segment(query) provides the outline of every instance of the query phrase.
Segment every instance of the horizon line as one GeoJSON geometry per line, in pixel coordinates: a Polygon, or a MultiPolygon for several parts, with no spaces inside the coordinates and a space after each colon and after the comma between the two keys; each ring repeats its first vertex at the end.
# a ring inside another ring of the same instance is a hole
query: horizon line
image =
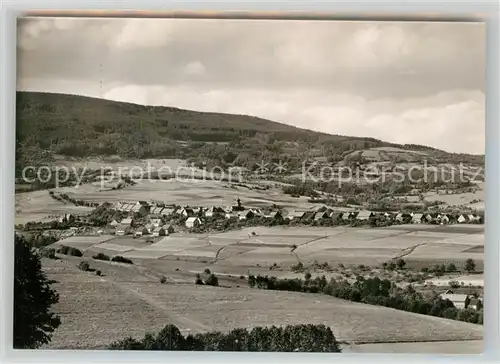
{"type": "Polygon", "coordinates": [[[486,153],[478,154],[459,152],[452,152],[428,145],[409,143],[392,142],[373,137],[367,136],[336,134],[327,132],[314,130],[285,123],[249,114],[238,114],[225,112],[209,111],[196,110],[166,105],[162,105],[142,104],[133,102],[88,95],[82,94],[44,91],[22,90],[16,89],[16,94],[19,92],[48,94],[57,95],[62,95],[82,97],[113,102],[118,102],[140,106],[149,107],[160,107],[171,108],[195,112],[216,114],[235,115],[253,117],[265,120],[269,122],[276,123],[301,130],[309,131],[311,132],[333,136],[338,136],[352,138],[362,138],[378,140],[378,141],[389,144],[397,144],[403,147],[409,145],[415,145],[425,147],[450,154],[474,156],[481,156],[485,157],[486,153]]]}

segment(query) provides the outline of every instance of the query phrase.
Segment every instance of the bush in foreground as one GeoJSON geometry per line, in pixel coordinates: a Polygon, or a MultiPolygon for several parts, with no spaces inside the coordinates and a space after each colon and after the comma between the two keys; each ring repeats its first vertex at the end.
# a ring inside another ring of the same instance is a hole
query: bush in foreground
{"type": "Polygon", "coordinates": [[[133,264],[133,261],[127,258],[120,256],[114,256],[111,260],[111,261],[116,262],[124,263],[129,264],[133,264]]]}
{"type": "Polygon", "coordinates": [[[90,267],[88,263],[89,262],[83,261],[79,263],[78,268],[83,271],[90,271],[90,267]]]}
{"type": "Polygon", "coordinates": [[[56,255],[55,257],[56,250],[53,248],[44,248],[40,250],[40,256],[43,257],[51,259],[56,259],[56,255]]]}
{"type": "Polygon", "coordinates": [[[213,274],[209,274],[211,275],[205,280],[205,284],[208,285],[213,286],[217,286],[219,285],[217,276],[213,274]]]}
{"type": "Polygon", "coordinates": [[[75,256],[78,257],[82,257],[83,255],[83,254],[79,249],[72,247],[64,246],[63,244],[57,251],[57,253],[65,255],[75,256]]]}
{"type": "Polygon", "coordinates": [[[50,342],[53,331],[60,325],[60,318],[52,313],[50,309],[52,305],[59,301],[59,297],[56,291],[51,288],[52,281],[48,280],[42,270],[40,258],[34,251],[23,237],[15,235],[14,274],[14,292],[13,345],[15,349],[34,349],[50,342]]]}
{"type": "Polygon", "coordinates": [[[191,351],[239,351],[262,352],[342,352],[330,328],[323,325],[290,325],[282,327],[256,327],[250,330],[242,328],[234,329],[227,333],[215,332],[183,336],[175,325],[167,325],[155,336],[148,332],[141,341],[130,337],[109,344],[108,349],[115,350],[165,350],[178,351],[182,350],[191,351]]]}
{"type": "Polygon", "coordinates": [[[92,258],[96,260],[98,260],[109,261],[111,258],[105,254],[101,253],[97,253],[99,254],[94,255],[92,258]]]}

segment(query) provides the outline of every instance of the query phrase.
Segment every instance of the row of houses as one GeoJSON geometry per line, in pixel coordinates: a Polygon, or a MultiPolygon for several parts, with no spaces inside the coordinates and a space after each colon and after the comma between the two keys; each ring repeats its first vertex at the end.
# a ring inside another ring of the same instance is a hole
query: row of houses
{"type": "Polygon", "coordinates": [[[245,220],[255,217],[261,217],[269,219],[283,219],[290,220],[312,219],[316,221],[327,219],[350,221],[355,220],[361,221],[368,220],[375,218],[395,221],[393,222],[418,224],[425,223],[445,224],[454,223],[476,223],[481,221],[481,217],[475,214],[456,214],[434,213],[403,213],[375,212],[366,210],[345,212],[338,212],[330,208],[318,210],[306,209],[302,210],[298,209],[282,209],[271,211],[263,211],[258,208],[251,208],[247,209],[243,208],[240,201],[238,201],[238,206],[222,207],[214,206],[207,208],[199,207],[163,206],[149,205],[145,202],[139,201],[135,203],[116,203],[113,208],[119,211],[129,211],[134,213],[149,214],[153,217],[157,218],[168,217],[182,217],[186,218],[195,217],[195,219],[188,219],[187,224],[191,226],[201,223],[200,218],[219,218],[245,220]]]}

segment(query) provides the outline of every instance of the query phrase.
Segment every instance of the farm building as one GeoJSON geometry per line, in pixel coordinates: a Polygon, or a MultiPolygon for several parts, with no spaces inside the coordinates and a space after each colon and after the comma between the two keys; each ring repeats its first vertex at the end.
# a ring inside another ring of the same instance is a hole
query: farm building
{"type": "Polygon", "coordinates": [[[336,212],[332,212],[329,216],[332,220],[336,222],[337,221],[343,220],[342,219],[343,214],[341,213],[336,212]]]}
{"type": "Polygon", "coordinates": [[[132,219],[130,218],[125,218],[127,219],[123,219],[120,223],[120,225],[126,225],[130,226],[132,223],[132,219]]]}
{"type": "Polygon", "coordinates": [[[130,225],[125,225],[119,224],[121,225],[117,226],[115,233],[115,235],[119,236],[123,236],[129,234],[130,232],[130,225]]]}
{"type": "Polygon", "coordinates": [[[114,210],[121,211],[122,211],[123,204],[120,202],[115,202],[112,206],[111,208],[114,210]]]}
{"type": "Polygon", "coordinates": [[[161,216],[162,214],[162,210],[165,208],[157,206],[153,208],[152,208],[150,212],[150,213],[154,215],[161,216]]]}
{"type": "Polygon", "coordinates": [[[127,212],[131,212],[134,205],[135,204],[129,203],[123,203],[122,208],[122,210],[120,211],[127,212]]]}
{"type": "Polygon", "coordinates": [[[251,219],[254,215],[255,214],[251,211],[253,210],[243,210],[237,214],[239,220],[251,219]]]}
{"type": "Polygon", "coordinates": [[[148,235],[150,232],[146,226],[143,226],[135,230],[134,235],[134,236],[138,237],[139,236],[148,235]]]}
{"type": "Polygon", "coordinates": [[[456,308],[461,309],[465,309],[467,306],[470,300],[469,296],[465,294],[444,293],[440,294],[440,298],[444,300],[448,300],[452,302],[456,308]]]}
{"type": "Polygon", "coordinates": [[[273,211],[263,216],[267,219],[281,219],[282,217],[282,215],[280,211],[273,211]]]}
{"type": "Polygon", "coordinates": [[[329,217],[329,213],[326,211],[322,212],[317,212],[314,216],[314,221],[318,221],[322,219],[325,219],[329,217]]]}
{"type": "Polygon", "coordinates": [[[150,224],[151,224],[155,227],[157,227],[161,225],[162,223],[161,219],[152,219],[150,220],[150,224]]]}
{"type": "Polygon", "coordinates": [[[351,219],[352,215],[350,212],[344,212],[342,215],[342,220],[346,221],[351,219]]]}
{"type": "Polygon", "coordinates": [[[356,216],[356,220],[367,220],[375,216],[373,212],[365,210],[359,211],[356,216]]]}
{"type": "Polygon", "coordinates": [[[163,208],[161,212],[161,216],[167,217],[173,215],[175,210],[172,208],[164,207],[166,208],[163,208]]]}
{"type": "Polygon", "coordinates": [[[470,222],[475,222],[480,221],[481,217],[473,214],[468,214],[470,215],[467,215],[470,222]]]}
{"type": "Polygon", "coordinates": [[[155,227],[153,224],[149,223],[145,225],[145,227],[148,231],[149,234],[151,234],[155,227]]]}
{"type": "Polygon", "coordinates": [[[209,208],[204,212],[204,216],[208,218],[215,217],[223,216],[224,212],[222,208],[214,206],[213,206],[209,208]]]}
{"type": "Polygon", "coordinates": [[[255,208],[253,208],[249,210],[253,213],[254,216],[260,217],[264,216],[264,214],[261,209],[255,208]]]}
{"type": "Polygon", "coordinates": [[[185,207],[181,208],[174,213],[177,215],[187,217],[195,215],[194,214],[194,212],[192,208],[188,207],[185,207]]]}
{"type": "Polygon", "coordinates": [[[167,234],[167,232],[164,227],[160,226],[156,226],[158,227],[155,227],[151,235],[155,237],[162,236],[168,235],[167,234]]]}
{"type": "Polygon", "coordinates": [[[431,214],[427,213],[425,214],[423,214],[423,218],[422,222],[425,223],[430,223],[434,221],[435,219],[431,214]]]}
{"type": "Polygon", "coordinates": [[[132,206],[131,211],[134,213],[145,214],[147,211],[147,209],[144,202],[142,202],[138,201],[137,203],[132,206]]]}
{"type": "Polygon", "coordinates": [[[306,216],[306,211],[294,210],[290,210],[292,211],[289,211],[285,218],[291,220],[297,220],[301,219],[306,216]]]}
{"type": "Polygon", "coordinates": [[[465,223],[469,221],[468,217],[466,216],[468,215],[464,215],[462,214],[457,218],[457,222],[460,223],[465,223]]]}
{"type": "Polygon", "coordinates": [[[423,214],[421,213],[416,213],[412,215],[411,223],[412,222],[414,224],[418,224],[423,223],[425,218],[423,214]]]}
{"type": "Polygon", "coordinates": [[[450,217],[448,215],[444,214],[445,215],[439,215],[438,217],[438,221],[442,224],[446,224],[450,223],[450,217]]]}
{"type": "Polygon", "coordinates": [[[232,218],[237,219],[238,217],[238,215],[234,213],[230,212],[226,212],[225,215],[225,219],[234,219],[232,218]]]}
{"type": "Polygon", "coordinates": [[[395,218],[395,221],[402,222],[404,221],[404,217],[402,213],[398,213],[395,218]]]}
{"type": "Polygon", "coordinates": [[[196,227],[200,225],[201,225],[201,220],[199,218],[195,217],[189,217],[186,222],[186,227],[191,228],[196,227]]]}

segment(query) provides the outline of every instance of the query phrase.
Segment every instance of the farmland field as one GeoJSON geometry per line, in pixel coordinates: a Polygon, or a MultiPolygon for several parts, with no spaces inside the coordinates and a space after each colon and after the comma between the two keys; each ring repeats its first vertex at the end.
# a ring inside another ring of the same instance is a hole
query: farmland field
{"type": "Polygon", "coordinates": [[[249,268],[267,267],[275,263],[284,268],[288,268],[300,261],[307,265],[316,261],[321,263],[326,262],[333,266],[340,264],[377,266],[394,258],[402,257],[411,265],[429,265],[446,262],[453,262],[460,265],[470,258],[476,261],[478,269],[482,267],[483,253],[478,251],[478,247],[484,246],[484,236],[481,226],[438,226],[420,225],[421,229],[414,225],[401,225],[394,228],[362,228],[340,227],[325,228],[307,227],[254,227],[214,234],[195,234],[175,233],[151,243],[144,239],[135,239],[128,237],[101,236],[97,237],[72,237],[56,243],[72,246],[91,252],[105,252],[122,255],[126,257],[145,260],[145,264],[149,264],[148,260],[172,260],[201,261],[213,266],[214,270],[220,273],[237,274],[245,274],[249,268]]]}
{"type": "Polygon", "coordinates": [[[24,224],[28,222],[41,221],[49,221],[54,220],[54,216],[60,215],[65,213],[82,214],[88,213],[93,209],[89,207],[76,206],[58,201],[52,198],[46,190],[41,190],[39,191],[27,192],[16,194],[15,199],[15,206],[16,210],[15,221],[16,224],[24,224]]]}
{"type": "Polygon", "coordinates": [[[140,200],[148,201],[153,200],[162,201],[168,204],[188,205],[205,207],[214,206],[233,206],[237,198],[244,200],[246,205],[253,207],[271,206],[278,203],[284,207],[309,208],[317,205],[308,202],[306,197],[295,198],[282,193],[281,186],[272,186],[266,190],[254,189],[251,183],[244,184],[249,188],[236,184],[215,180],[179,179],[165,180],[139,180],[136,185],[117,190],[101,190],[101,184],[97,183],[81,185],[77,188],[67,187],[56,189],[55,192],[63,192],[76,199],[100,203],[107,201],[127,201],[134,202],[140,200]]]}
{"type": "Polygon", "coordinates": [[[148,331],[157,331],[167,324],[174,323],[185,333],[215,330],[226,331],[236,327],[246,327],[306,323],[322,323],[331,327],[338,340],[351,343],[382,343],[438,340],[442,341],[459,340],[482,340],[482,326],[404,312],[386,308],[349,302],[327,296],[287,292],[275,292],[242,288],[231,288],[200,286],[192,284],[176,284],[174,279],[170,284],[163,284],[142,268],[92,260],[91,266],[102,271],[102,277],[77,269],[78,258],[65,257],[59,260],[43,260],[43,266],[49,277],[57,281],[55,287],[60,294],[60,301],[54,308],[61,317],[62,323],[47,348],[82,348],[91,349],[102,348],[114,340],[121,339],[125,336],[141,337],[148,331]]]}

